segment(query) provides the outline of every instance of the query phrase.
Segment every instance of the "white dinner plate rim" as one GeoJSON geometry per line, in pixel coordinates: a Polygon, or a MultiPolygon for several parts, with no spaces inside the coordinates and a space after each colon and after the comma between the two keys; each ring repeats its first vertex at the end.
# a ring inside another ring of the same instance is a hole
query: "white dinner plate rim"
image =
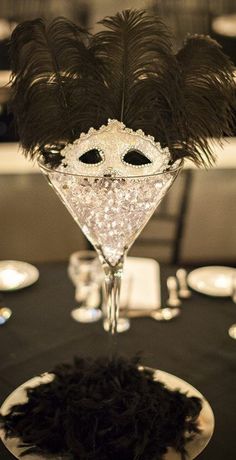
{"type": "Polygon", "coordinates": [[[190,288],[196,291],[197,292],[210,296],[217,297],[228,297],[231,295],[231,291],[230,291],[225,288],[221,291],[220,288],[216,288],[212,287],[208,288],[200,288],[197,284],[195,277],[200,275],[203,279],[203,277],[206,272],[212,272],[213,274],[219,272],[228,276],[229,274],[234,272],[236,276],[236,268],[228,266],[214,265],[210,266],[203,266],[195,269],[190,272],[189,273],[187,277],[187,282],[190,288]]]}
{"type": "Polygon", "coordinates": [[[25,273],[26,271],[26,276],[24,280],[17,285],[16,285],[12,287],[5,287],[0,285],[0,292],[7,291],[13,291],[25,288],[35,283],[39,278],[39,270],[33,265],[27,262],[23,261],[14,260],[8,259],[10,260],[0,260],[0,272],[4,265],[6,266],[8,265],[15,268],[19,273],[23,272],[25,273]]]}

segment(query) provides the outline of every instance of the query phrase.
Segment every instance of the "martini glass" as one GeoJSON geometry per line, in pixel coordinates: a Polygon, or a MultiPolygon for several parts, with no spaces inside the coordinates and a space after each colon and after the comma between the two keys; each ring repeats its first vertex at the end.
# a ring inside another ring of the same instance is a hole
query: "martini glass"
{"type": "Polygon", "coordinates": [[[119,298],[124,261],[127,252],[150,218],[179,173],[183,162],[169,167],[166,171],[150,175],[125,176],[115,175],[108,175],[102,176],[74,174],[66,171],[64,166],[53,167],[46,165],[40,158],[39,166],[53,188],[85,235],[95,248],[97,252],[105,274],[106,307],[109,333],[112,337],[116,333],[119,314],[119,298]]]}

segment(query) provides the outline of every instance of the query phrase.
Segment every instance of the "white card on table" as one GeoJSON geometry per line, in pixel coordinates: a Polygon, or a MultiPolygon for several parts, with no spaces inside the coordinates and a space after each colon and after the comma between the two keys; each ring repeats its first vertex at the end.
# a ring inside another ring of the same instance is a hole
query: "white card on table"
{"type": "Polygon", "coordinates": [[[127,257],[124,266],[124,272],[121,290],[121,300],[120,304],[121,308],[127,307],[130,309],[155,309],[161,306],[160,272],[160,268],[158,263],[156,260],[149,258],[145,258],[127,257]]]}

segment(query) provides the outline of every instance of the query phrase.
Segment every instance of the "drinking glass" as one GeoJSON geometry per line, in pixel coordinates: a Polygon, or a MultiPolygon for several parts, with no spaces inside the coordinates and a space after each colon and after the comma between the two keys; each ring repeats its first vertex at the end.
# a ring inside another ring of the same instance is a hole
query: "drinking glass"
{"type": "MultiPolygon", "coordinates": [[[[233,302],[236,304],[236,276],[234,275],[233,274],[232,281],[232,292],[231,297],[233,302]]],[[[231,325],[228,331],[229,335],[231,338],[236,340],[236,323],[235,323],[231,325]]]]}
{"type": "Polygon", "coordinates": [[[86,323],[99,320],[103,314],[100,309],[101,299],[101,288],[103,280],[103,273],[96,251],[89,250],[87,251],[78,251],[71,254],[69,261],[68,274],[75,287],[75,298],[80,307],[72,310],[71,315],[75,321],[86,323]]]}

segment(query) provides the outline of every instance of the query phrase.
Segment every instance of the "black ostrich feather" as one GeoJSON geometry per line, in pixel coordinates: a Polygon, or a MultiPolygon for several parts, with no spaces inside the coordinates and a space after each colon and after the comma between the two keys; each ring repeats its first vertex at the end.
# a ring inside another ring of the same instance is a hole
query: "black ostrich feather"
{"type": "Polygon", "coordinates": [[[234,79],[234,68],[228,57],[222,52],[221,47],[218,43],[209,37],[198,35],[187,37],[187,39],[183,47],[176,56],[179,64],[181,75],[181,88],[186,117],[186,124],[188,132],[187,147],[195,155],[199,163],[204,162],[204,156],[210,163],[213,158],[211,150],[209,146],[209,138],[221,139],[225,135],[230,135],[232,131],[233,117],[233,109],[235,109],[236,93],[236,87],[234,79]]]}
{"type": "Polygon", "coordinates": [[[150,83],[152,83],[155,99],[165,101],[168,107],[169,99],[168,89],[173,86],[173,75],[176,70],[176,65],[168,30],[158,17],[148,15],[143,11],[133,11],[127,10],[114,16],[106,18],[100,23],[107,29],[99,33],[94,36],[92,46],[95,51],[95,53],[104,64],[104,79],[110,91],[114,95],[115,113],[116,119],[121,121],[130,126],[135,124],[143,102],[144,106],[152,103],[150,83]],[[168,77],[165,85],[163,85],[163,76],[168,77]],[[139,97],[142,97],[141,105],[139,97]],[[142,93],[145,88],[145,94],[142,93]]]}
{"type": "Polygon", "coordinates": [[[12,105],[16,118],[22,146],[32,157],[37,152],[43,150],[49,144],[62,145],[72,141],[79,136],[82,131],[86,131],[92,126],[99,127],[104,116],[104,123],[111,114],[106,112],[106,107],[109,95],[103,82],[99,76],[97,63],[87,45],[89,41],[89,34],[65,18],[58,18],[47,24],[44,20],[40,19],[25,22],[18,26],[13,33],[11,43],[12,72],[13,70],[12,84],[13,94],[12,105]]]}
{"type": "MultiPolygon", "coordinates": [[[[168,147],[172,155],[172,162],[181,157],[189,157],[198,165],[211,163],[214,157],[210,147],[210,138],[220,139],[224,134],[229,135],[232,123],[232,109],[235,99],[235,85],[233,77],[233,67],[216,42],[207,37],[198,36],[190,37],[177,55],[173,53],[170,34],[167,28],[158,17],[141,10],[126,10],[100,22],[104,28],[101,32],[91,35],[66,19],[58,18],[48,24],[40,19],[23,23],[17,27],[12,36],[11,47],[13,76],[12,80],[13,94],[12,106],[16,117],[22,145],[31,157],[40,152],[47,157],[53,144],[58,150],[67,143],[77,139],[82,132],[87,132],[90,127],[98,128],[112,118],[123,121],[127,127],[135,130],[142,129],[145,134],[150,134],[164,147],[168,147]]],[[[53,159],[51,154],[49,158],[52,163],[53,159]]]]}

